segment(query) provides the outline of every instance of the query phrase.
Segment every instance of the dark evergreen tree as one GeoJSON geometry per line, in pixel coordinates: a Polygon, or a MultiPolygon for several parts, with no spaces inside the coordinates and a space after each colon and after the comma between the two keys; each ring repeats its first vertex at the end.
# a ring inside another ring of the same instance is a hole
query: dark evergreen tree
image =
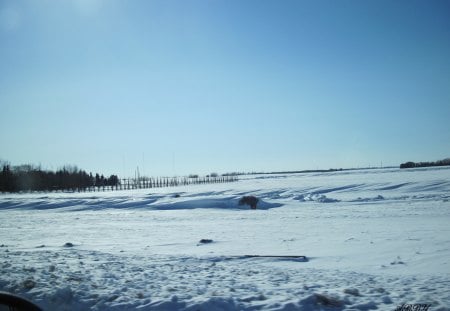
{"type": "Polygon", "coordinates": [[[107,179],[102,175],[96,174],[95,179],[92,175],[92,173],[88,174],[84,171],[79,169],[75,166],[65,166],[55,172],[42,170],[40,166],[36,167],[29,165],[22,165],[13,167],[5,163],[0,165],[0,192],[35,191],[75,190],[79,191],[94,186],[104,186],[106,185],[115,186],[119,184],[119,179],[116,175],[112,175],[107,179]]]}

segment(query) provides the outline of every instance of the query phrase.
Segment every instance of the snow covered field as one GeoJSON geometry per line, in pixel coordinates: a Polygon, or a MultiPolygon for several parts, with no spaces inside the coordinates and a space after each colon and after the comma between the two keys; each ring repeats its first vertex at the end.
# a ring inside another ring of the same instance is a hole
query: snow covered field
{"type": "Polygon", "coordinates": [[[283,175],[264,175],[244,176],[237,183],[201,185],[170,188],[98,193],[0,194],[0,290],[16,293],[30,299],[46,310],[350,310],[394,310],[401,304],[431,304],[429,311],[450,310],[450,168],[429,168],[408,170],[390,169],[283,175]],[[255,211],[237,204],[242,195],[254,195],[262,200],[255,211]],[[307,255],[307,260],[292,258],[252,258],[243,255],[307,255]],[[212,239],[212,243],[198,243],[202,239],[212,239]]]}

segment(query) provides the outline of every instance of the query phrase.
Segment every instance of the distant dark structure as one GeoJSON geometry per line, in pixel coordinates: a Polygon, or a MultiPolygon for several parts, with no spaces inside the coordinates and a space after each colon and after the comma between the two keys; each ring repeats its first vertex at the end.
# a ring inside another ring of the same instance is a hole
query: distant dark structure
{"type": "Polygon", "coordinates": [[[250,209],[256,209],[259,199],[253,196],[243,196],[239,201],[239,205],[248,205],[252,208],[250,209]]]}
{"type": "Polygon", "coordinates": [[[419,162],[417,163],[409,161],[409,162],[402,163],[400,166],[401,169],[410,168],[430,167],[441,166],[449,166],[450,164],[450,158],[448,158],[434,162],[419,162]]]}

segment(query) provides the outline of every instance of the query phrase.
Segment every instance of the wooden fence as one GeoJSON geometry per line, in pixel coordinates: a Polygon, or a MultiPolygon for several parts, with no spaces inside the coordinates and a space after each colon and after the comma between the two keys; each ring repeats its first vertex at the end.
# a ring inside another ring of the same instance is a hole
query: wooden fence
{"type": "Polygon", "coordinates": [[[167,177],[149,178],[143,177],[136,179],[119,179],[119,184],[112,186],[95,186],[83,188],[71,189],[68,191],[87,192],[112,191],[124,190],[143,189],[155,188],[170,187],[193,185],[223,183],[234,182],[238,180],[237,176],[231,175],[233,176],[225,176],[209,177],[211,176],[193,178],[189,177],[167,177]]]}

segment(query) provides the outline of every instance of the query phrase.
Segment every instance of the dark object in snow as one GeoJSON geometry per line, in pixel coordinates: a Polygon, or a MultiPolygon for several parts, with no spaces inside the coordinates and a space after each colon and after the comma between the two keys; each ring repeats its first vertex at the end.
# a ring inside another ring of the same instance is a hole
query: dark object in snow
{"type": "Polygon", "coordinates": [[[402,261],[394,261],[389,264],[393,265],[405,265],[406,263],[402,261]]]}
{"type": "Polygon", "coordinates": [[[346,294],[348,294],[354,296],[361,296],[358,289],[352,288],[347,288],[349,289],[344,289],[343,293],[344,292],[346,294]]]}
{"type": "Polygon", "coordinates": [[[35,281],[31,279],[28,279],[23,282],[23,287],[28,290],[29,290],[33,289],[36,285],[36,282],[35,281]]]}
{"type": "Polygon", "coordinates": [[[3,306],[6,306],[9,310],[24,311],[42,311],[42,309],[31,302],[21,297],[5,292],[0,291],[0,309],[3,310],[3,306]]]}
{"type": "Polygon", "coordinates": [[[201,239],[199,242],[199,243],[204,244],[212,243],[214,241],[211,239],[201,239]]]}
{"type": "Polygon", "coordinates": [[[74,244],[70,242],[68,242],[64,244],[64,247],[74,247],[74,244]]]}
{"type": "Polygon", "coordinates": [[[259,200],[259,199],[254,196],[243,196],[239,201],[239,205],[248,205],[252,208],[250,209],[256,209],[257,204],[259,200]]]}
{"type": "Polygon", "coordinates": [[[328,307],[341,307],[345,304],[342,301],[334,297],[329,296],[322,294],[315,293],[314,295],[316,300],[316,303],[323,306],[328,307]]]}
{"type": "Polygon", "coordinates": [[[303,255],[245,255],[242,257],[247,258],[273,258],[290,259],[294,259],[304,261],[308,261],[307,257],[303,255]]]}

